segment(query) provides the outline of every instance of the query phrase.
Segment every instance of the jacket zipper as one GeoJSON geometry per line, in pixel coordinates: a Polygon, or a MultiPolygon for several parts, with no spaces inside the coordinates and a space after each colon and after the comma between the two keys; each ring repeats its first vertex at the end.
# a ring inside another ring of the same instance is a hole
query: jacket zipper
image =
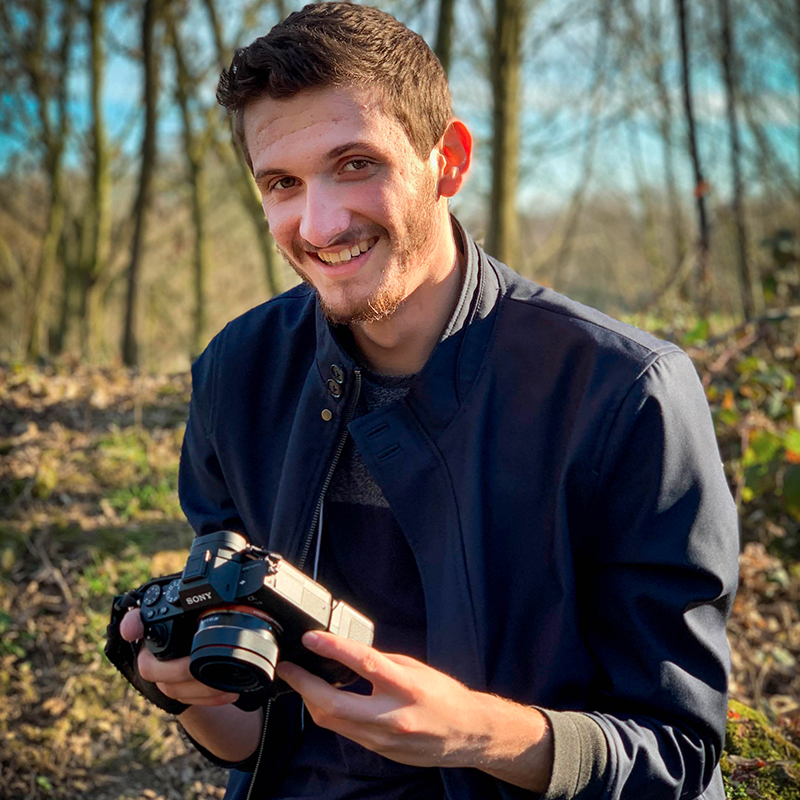
{"type": "Polygon", "coordinates": [[[360,393],[361,383],[361,373],[359,368],[355,368],[355,388],[348,407],[343,434],[340,438],[324,482],[322,488],[297,566],[302,571],[309,553],[320,515],[324,499],[345,444],[348,434],[348,427],[353,418],[360,393]]]}
{"type": "MultiPolygon", "coordinates": [[[[359,368],[355,368],[355,388],[347,410],[344,430],[338,442],[321,491],[297,567],[302,570],[306,561],[321,512],[322,504],[345,444],[348,434],[348,427],[353,418],[360,393],[361,383],[361,373],[359,368]]],[[[246,800],[251,800],[252,792],[256,784],[256,778],[263,754],[272,699],[270,699],[265,708],[261,739],[259,750],[247,795],[246,800]]]]}

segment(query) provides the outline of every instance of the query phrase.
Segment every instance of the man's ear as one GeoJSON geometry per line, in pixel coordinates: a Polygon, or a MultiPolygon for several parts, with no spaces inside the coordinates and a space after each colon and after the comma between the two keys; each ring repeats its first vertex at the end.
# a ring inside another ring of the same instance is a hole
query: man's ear
{"type": "Polygon", "coordinates": [[[451,120],[437,146],[440,158],[440,167],[438,187],[439,196],[452,197],[459,191],[471,163],[472,137],[466,126],[460,120],[451,120]]]}

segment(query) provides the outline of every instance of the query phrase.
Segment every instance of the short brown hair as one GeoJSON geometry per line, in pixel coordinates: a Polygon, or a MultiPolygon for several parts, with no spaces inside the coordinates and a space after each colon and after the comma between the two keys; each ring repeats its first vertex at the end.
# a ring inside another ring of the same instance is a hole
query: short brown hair
{"type": "Polygon", "coordinates": [[[446,76],[440,63],[425,41],[390,15],[375,8],[343,2],[310,4],[292,14],[250,45],[235,52],[230,68],[222,71],[217,92],[217,100],[234,117],[234,134],[252,170],[252,164],[244,139],[243,114],[246,104],[265,96],[280,99],[292,97],[305,89],[347,87],[376,87],[382,92],[386,111],[400,121],[417,155],[426,159],[443,134],[452,116],[452,103],[446,76]]]}

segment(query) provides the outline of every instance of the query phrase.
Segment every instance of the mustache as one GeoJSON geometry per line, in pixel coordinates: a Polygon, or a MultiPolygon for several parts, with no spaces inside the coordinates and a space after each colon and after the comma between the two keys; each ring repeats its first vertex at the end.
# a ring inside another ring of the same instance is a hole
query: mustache
{"type": "Polygon", "coordinates": [[[379,237],[387,233],[385,229],[379,226],[367,226],[359,228],[351,229],[342,233],[333,240],[325,245],[320,247],[313,245],[301,238],[294,242],[292,249],[294,254],[300,255],[310,253],[315,254],[321,251],[334,247],[351,247],[371,238],[379,237]]]}

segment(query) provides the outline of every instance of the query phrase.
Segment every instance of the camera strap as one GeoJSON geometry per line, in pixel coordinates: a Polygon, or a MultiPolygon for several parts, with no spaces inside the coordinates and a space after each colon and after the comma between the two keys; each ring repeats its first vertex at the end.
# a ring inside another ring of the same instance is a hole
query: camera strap
{"type": "Polygon", "coordinates": [[[136,663],[140,642],[130,642],[124,639],[119,631],[122,619],[129,610],[140,606],[142,595],[141,588],[115,597],[112,604],[111,617],[106,633],[106,644],[104,650],[106,656],[128,682],[149,701],[170,714],[178,715],[190,706],[163,694],[154,683],[147,681],[140,676],[136,663]]]}
{"type": "MultiPolygon", "coordinates": [[[[318,528],[316,542],[315,555],[312,578],[316,581],[317,579],[323,531],[324,506],[324,496],[320,506],[320,511],[318,523],[318,528]]],[[[300,714],[300,720],[301,732],[304,731],[305,717],[305,703],[303,699],[301,703],[300,714]]]]}

